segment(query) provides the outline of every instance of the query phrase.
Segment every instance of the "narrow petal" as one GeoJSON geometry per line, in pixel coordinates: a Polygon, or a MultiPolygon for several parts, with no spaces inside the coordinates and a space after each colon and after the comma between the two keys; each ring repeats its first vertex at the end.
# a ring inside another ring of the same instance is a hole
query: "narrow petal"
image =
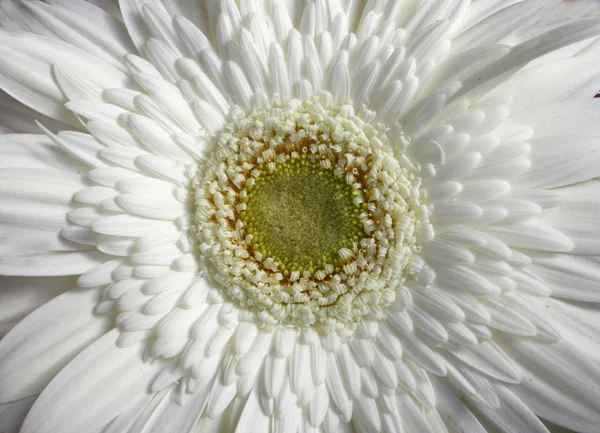
{"type": "Polygon", "coordinates": [[[525,403],[513,394],[510,389],[499,385],[495,389],[501,401],[501,406],[497,409],[486,408],[480,405],[478,409],[486,418],[502,432],[512,432],[549,433],[549,431],[540,420],[525,403]]]}

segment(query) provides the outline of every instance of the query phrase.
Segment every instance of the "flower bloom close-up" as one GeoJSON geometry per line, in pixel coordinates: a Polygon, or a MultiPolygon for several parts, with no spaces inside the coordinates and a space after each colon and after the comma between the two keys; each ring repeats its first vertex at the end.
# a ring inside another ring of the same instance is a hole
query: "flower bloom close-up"
{"type": "Polygon", "coordinates": [[[594,1],[524,0],[323,0],[0,0],[0,433],[599,433],[600,421],[600,99],[593,98],[600,90],[600,4],[594,1]]]}

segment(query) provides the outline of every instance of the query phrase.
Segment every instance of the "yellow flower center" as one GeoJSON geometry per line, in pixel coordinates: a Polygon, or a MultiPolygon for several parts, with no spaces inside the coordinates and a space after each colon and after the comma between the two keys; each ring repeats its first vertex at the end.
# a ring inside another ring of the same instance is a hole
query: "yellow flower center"
{"type": "Polygon", "coordinates": [[[313,325],[325,333],[355,328],[364,317],[382,317],[406,279],[421,263],[412,256],[420,250],[415,236],[419,225],[427,219],[428,211],[420,202],[418,170],[403,153],[401,132],[396,134],[397,146],[389,141],[385,127],[364,120],[349,106],[325,109],[317,103],[293,100],[288,106],[256,110],[231,120],[213,140],[213,146],[194,181],[196,202],[196,236],[204,265],[204,272],[210,275],[224,294],[249,314],[268,325],[281,323],[301,328],[313,325]]]}
{"type": "Polygon", "coordinates": [[[352,250],[364,235],[363,224],[360,217],[363,208],[362,204],[353,204],[354,191],[341,174],[336,176],[331,169],[325,169],[316,162],[312,162],[305,154],[288,160],[271,171],[263,172],[257,179],[255,184],[248,193],[245,211],[241,213],[241,219],[247,227],[247,233],[253,236],[252,243],[253,250],[261,253],[263,257],[271,257],[278,262],[283,275],[287,277],[294,271],[314,273],[328,264],[338,268],[347,262],[338,252],[344,248],[352,250]]]}

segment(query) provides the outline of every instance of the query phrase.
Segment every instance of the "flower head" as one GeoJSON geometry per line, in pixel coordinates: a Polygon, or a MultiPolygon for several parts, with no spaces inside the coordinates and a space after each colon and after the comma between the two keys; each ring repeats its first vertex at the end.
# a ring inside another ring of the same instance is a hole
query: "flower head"
{"type": "Polygon", "coordinates": [[[592,2],[566,6],[558,1],[495,2],[486,0],[402,1],[120,1],[120,9],[102,9],[80,0],[4,2],[0,10],[0,85],[4,135],[0,135],[0,273],[4,274],[0,312],[0,429],[24,433],[244,432],[547,433],[558,425],[581,433],[594,433],[600,424],[599,257],[600,155],[598,112],[600,20],[592,2]]]}

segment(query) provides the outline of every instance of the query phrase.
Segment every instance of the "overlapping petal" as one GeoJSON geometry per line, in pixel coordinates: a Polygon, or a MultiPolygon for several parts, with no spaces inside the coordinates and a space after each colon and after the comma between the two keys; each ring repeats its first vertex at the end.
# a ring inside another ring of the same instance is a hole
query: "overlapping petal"
{"type": "MultiPolygon", "coordinates": [[[[5,135],[0,138],[3,169],[0,190],[0,272],[10,276],[48,276],[49,293],[21,303],[10,285],[5,296],[21,313],[11,317],[0,310],[0,326],[12,328],[0,343],[0,378],[11,378],[0,390],[0,402],[25,408],[41,392],[20,431],[182,432],[193,431],[452,432],[485,433],[491,426],[501,432],[548,432],[538,416],[575,431],[592,433],[600,421],[596,399],[600,379],[595,351],[598,249],[597,178],[599,174],[597,104],[590,97],[598,90],[597,49],[600,26],[588,4],[564,15],[558,1],[493,2],[452,0],[415,2],[275,1],[120,1],[123,22],[91,4],[76,0],[25,2],[1,8],[0,88],[13,98],[0,105],[12,111],[16,100],[41,114],[42,135],[5,135]],[[259,327],[254,315],[225,296],[207,269],[211,265],[195,244],[193,180],[215,133],[240,112],[286,103],[295,98],[330,106],[351,104],[371,121],[387,125],[393,147],[418,163],[422,198],[431,220],[417,229],[422,251],[413,276],[398,292],[383,319],[365,318],[353,332],[321,335],[312,328],[259,327]],[[60,275],[78,275],[77,288],[51,299],[73,282],[60,275]],[[40,305],[13,329],[13,322],[40,305]]],[[[19,115],[1,124],[9,132],[32,132],[19,115]]],[[[0,425],[18,429],[19,416],[8,418],[3,404],[0,408],[0,425]]],[[[38,287],[28,278],[23,287],[38,287]]]]}

